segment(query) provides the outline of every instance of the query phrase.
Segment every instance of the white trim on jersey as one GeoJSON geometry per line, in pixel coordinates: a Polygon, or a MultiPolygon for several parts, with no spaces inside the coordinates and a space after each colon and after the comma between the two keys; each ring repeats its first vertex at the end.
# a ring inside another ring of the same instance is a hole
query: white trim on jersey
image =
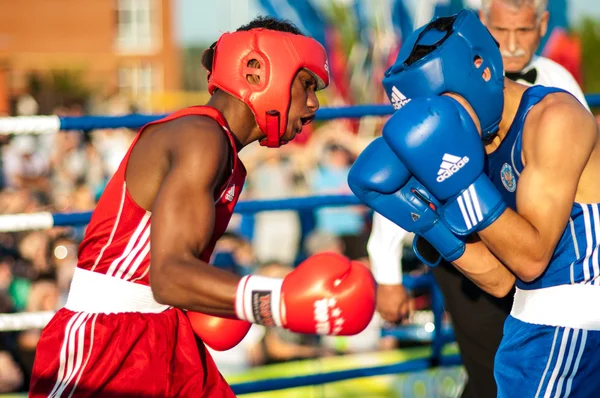
{"type": "Polygon", "coordinates": [[[593,234],[595,238],[595,243],[592,252],[592,259],[591,259],[593,274],[591,283],[594,283],[595,280],[597,285],[599,281],[597,279],[600,274],[599,260],[598,258],[599,250],[600,218],[599,213],[598,204],[591,204],[593,219],[594,224],[593,234]]]}
{"type": "Polygon", "coordinates": [[[139,237],[145,229],[146,225],[150,218],[151,213],[146,210],[146,214],[143,216],[134,232],[131,236],[127,245],[120,257],[119,257],[112,262],[110,267],[106,274],[110,276],[115,274],[120,264],[131,252],[134,248],[135,244],[138,240],[139,237]]]}
{"type": "Polygon", "coordinates": [[[120,204],[116,219],[112,230],[108,240],[106,244],[102,248],[91,269],[91,271],[94,271],[96,267],[99,263],[107,247],[109,247],[112,242],[118,226],[120,221],[121,216],[124,205],[124,201],[126,196],[126,184],[124,181],[122,192],[120,204]]]}
{"type": "MultiPolygon", "coordinates": [[[[573,240],[574,247],[575,253],[575,259],[580,259],[580,254],[578,244],[577,236],[575,230],[575,226],[572,217],[570,217],[569,220],[570,228],[571,232],[571,236],[573,240]]],[[[570,280],[571,284],[575,284],[574,269],[574,265],[576,261],[577,260],[574,260],[570,265],[570,280]]]]}
{"type": "Polygon", "coordinates": [[[593,240],[591,226],[591,221],[588,206],[583,203],[582,208],[584,219],[584,225],[586,236],[586,254],[584,260],[582,261],[583,273],[584,277],[583,284],[590,280],[590,261],[589,261],[593,251],[593,240]]]}
{"type": "MultiPolygon", "coordinates": [[[[144,247],[139,255],[138,255],[133,264],[123,279],[128,280],[129,282],[130,279],[137,270],[150,251],[150,240],[148,239],[144,247]]],[[[146,270],[145,272],[149,269],[149,265],[146,270]]]]}
{"type": "Polygon", "coordinates": [[[136,282],[142,279],[148,274],[150,267],[146,267],[146,268],[142,274],[139,277],[132,280],[129,282],[136,282]]]}
{"type": "MultiPolygon", "coordinates": [[[[116,271],[113,276],[120,279],[126,279],[122,276],[127,270],[132,262],[136,261],[137,265],[136,268],[143,259],[143,256],[138,263],[137,258],[144,247],[149,244],[150,236],[150,221],[148,222],[139,240],[116,271]]],[[[148,215],[149,213],[145,214],[148,215]]]]}

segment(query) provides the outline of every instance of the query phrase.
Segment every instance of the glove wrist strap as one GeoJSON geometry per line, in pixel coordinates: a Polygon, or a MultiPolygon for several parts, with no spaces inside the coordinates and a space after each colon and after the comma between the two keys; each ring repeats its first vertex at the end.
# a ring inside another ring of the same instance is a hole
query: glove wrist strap
{"type": "Polygon", "coordinates": [[[496,220],[506,208],[505,204],[502,197],[499,192],[488,177],[482,174],[466,189],[443,206],[441,216],[453,233],[463,236],[484,229],[496,220]]]}
{"type": "Polygon", "coordinates": [[[237,289],[235,308],[236,314],[239,319],[266,326],[274,326],[283,327],[285,322],[285,315],[282,311],[281,298],[281,290],[283,279],[266,277],[254,275],[242,277],[237,289]]]}

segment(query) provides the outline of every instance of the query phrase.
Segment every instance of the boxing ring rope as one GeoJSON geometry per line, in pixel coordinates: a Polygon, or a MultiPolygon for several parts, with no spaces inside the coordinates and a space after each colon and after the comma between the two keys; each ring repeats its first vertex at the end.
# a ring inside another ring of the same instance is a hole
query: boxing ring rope
{"type": "MultiPolygon", "coordinates": [[[[382,330],[382,336],[392,336],[401,341],[429,342],[432,344],[431,355],[424,357],[394,364],[337,371],[316,373],[307,375],[292,377],[271,378],[257,381],[232,384],[232,388],[236,394],[244,394],[271,391],[309,385],[314,386],[339,381],[378,375],[387,375],[426,370],[436,366],[455,366],[460,364],[460,355],[443,356],[441,352],[445,343],[454,341],[454,336],[451,328],[442,326],[443,301],[430,273],[417,277],[405,275],[402,282],[408,290],[427,288],[432,292],[432,305],[434,317],[433,327],[411,326],[382,330]]],[[[361,203],[354,195],[333,195],[273,200],[239,201],[234,212],[248,214],[277,210],[303,210],[324,207],[355,205],[361,203]]],[[[80,226],[88,224],[92,212],[74,213],[55,213],[44,212],[40,213],[0,215],[0,232],[12,232],[39,229],[46,229],[56,226],[80,226]]],[[[0,332],[21,330],[33,328],[43,328],[51,319],[53,312],[0,314],[0,332]]]]}
{"type": "MultiPolygon", "coordinates": [[[[318,373],[300,376],[275,378],[232,384],[235,394],[242,394],[285,389],[302,386],[319,385],[338,381],[371,376],[396,374],[428,370],[435,366],[453,366],[461,364],[459,355],[441,355],[444,344],[454,341],[452,329],[443,324],[443,301],[440,290],[434,282],[432,275],[428,273],[419,277],[404,276],[403,283],[410,290],[421,288],[429,288],[432,296],[433,327],[427,328],[411,326],[383,330],[382,336],[393,336],[400,340],[409,340],[423,342],[431,342],[431,354],[424,357],[387,365],[318,373]]],[[[62,130],[84,130],[119,128],[138,128],[149,122],[160,119],[166,115],[148,115],[135,114],[122,116],[94,116],[72,117],[44,116],[18,117],[0,117],[0,134],[44,134],[55,133],[62,130]]],[[[235,209],[236,213],[250,214],[264,211],[283,210],[305,211],[319,207],[343,206],[361,204],[357,197],[350,195],[339,195],[335,196],[318,196],[277,200],[262,200],[240,201],[235,209]]],[[[41,212],[39,213],[0,215],[0,232],[12,232],[51,228],[58,226],[83,226],[89,223],[91,212],[71,213],[59,213],[41,212]]],[[[358,106],[323,108],[316,113],[317,120],[328,120],[340,118],[359,118],[367,116],[386,116],[392,114],[394,110],[390,105],[358,105],[358,106]]],[[[54,312],[0,314],[0,332],[45,327],[54,312]]],[[[585,96],[590,107],[600,106],[600,93],[585,96]]]]}
{"type": "MultiPolygon", "coordinates": [[[[44,134],[56,132],[62,130],[85,130],[119,128],[139,128],[148,123],[160,119],[168,114],[162,114],[154,115],[133,114],[121,116],[93,116],[71,117],[45,116],[3,117],[0,120],[0,134],[44,134]]],[[[391,105],[359,105],[355,106],[323,108],[317,111],[316,120],[329,120],[341,118],[360,118],[366,116],[384,116],[392,114],[394,110],[391,105]]]]}
{"type": "MultiPolygon", "coordinates": [[[[85,130],[119,128],[137,128],[166,116],[166,114],[152,115],[133,114],[121,116],[93,116],[71,117],[45,116],[0,117],[0,134],[45,134],[57,132],[61,130],[85,130]]],[[[392,114],[394,110],[391,105],[356,105],[344,107],[331,107],[319,109],[316,114],[316,120],[329,120],[341,118],[361,118],[367,116],[386,116],[392,114]]],[[[590,94],[585,97],[590,107],[600,106],[600,94],[590,94]]]]}
{"type": "MultiPolygon", "coordinates": [[[[257,200],[241,201],[236,205],[235,212],[242,214],[251,214],[265,211],[288,210],[303,210],[312,209],[316,207],[335,207],[361,204],[358,198],[352,195],[326,195],[319,196],[292,198],[277,200],[257,200]]],[[[93,212],[62,213],[38,212],[40,213],[32,213],[0,215],[0,232],[13,232],[31,230],[47,229],[58,226],[83,226],[88,224],[91,216],[93,212]]]]}

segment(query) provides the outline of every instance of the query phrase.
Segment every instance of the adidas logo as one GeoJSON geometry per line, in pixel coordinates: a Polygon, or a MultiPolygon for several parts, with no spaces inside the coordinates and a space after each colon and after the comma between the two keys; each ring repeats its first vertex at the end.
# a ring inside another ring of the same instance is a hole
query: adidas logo
{"type": "Polygon", "coordinates": [[[225,195],[226,202],[227,201],[229,202],[233,201],[233,200],[235,196],[235,184],[232,184],[227,191],[225,195]]]}
{"type": "Polygon", "coordinates": [[[404,95],[394,86],[392,88],[391,101],[392,105],[396,111],[397,110],[398,110],[409,102],[411,100],[404,95]]]}
{"type": "Polygon", "coordinates": [[[461,157],[456,156],[445,153],[443,156],[442,161],[436,180],[441,183],[459,171],[470,159],[466,156],[461,158],[461,157]]]}

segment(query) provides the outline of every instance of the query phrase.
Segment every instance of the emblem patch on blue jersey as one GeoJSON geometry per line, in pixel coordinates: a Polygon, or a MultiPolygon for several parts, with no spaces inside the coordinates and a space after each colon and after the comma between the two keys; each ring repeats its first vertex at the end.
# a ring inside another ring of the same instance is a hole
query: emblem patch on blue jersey
{"type": "Polygon", "coordinates": [[[504,163],[501,169],[500,174],[502,182],[505,188],[510,192],[514,192],[516,189],[516,179],[512,167],[508,163],[504,163]]]}

